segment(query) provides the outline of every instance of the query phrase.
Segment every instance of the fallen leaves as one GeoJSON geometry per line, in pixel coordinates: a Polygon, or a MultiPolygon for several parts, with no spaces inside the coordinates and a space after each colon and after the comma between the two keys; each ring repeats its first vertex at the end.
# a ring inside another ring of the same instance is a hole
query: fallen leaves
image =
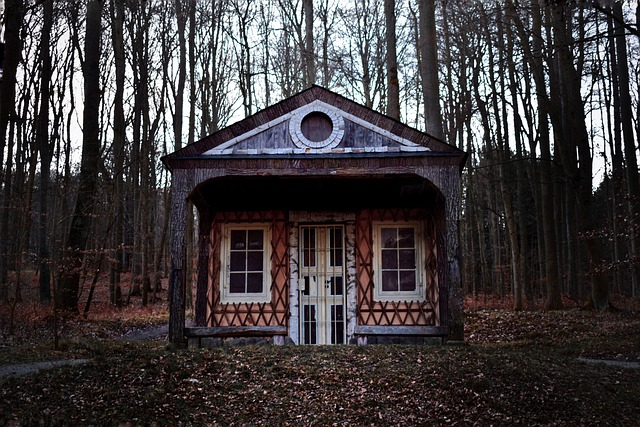
{"type": "Polygon", "coordinates": [[[131,347],[129,354],[96,360],[85,366],[52,370],[5,384],[0,392],[0,413],[5,414],[0,425],[16,418],[24,423],[61,423],[75,425],[115,425],[119,422],[131,422],[135,425],[251,425],[435,425],[455,424],[490,425],[637,424],[640,420],[633,408],[636,401],[640,372],[623,372],[585,365],[556,351],[548,352],[499,348],[489,346],[449,347],[401,346],[275,347],[227,348],[169,352],[159,345],[152,348],[131,347]],[[615,422],[608,416],[616,410],[615,422]]]}
{"type": "Polygon", "coordinates": [[[518,312],[494,310],[467,310],[465,321],[467,344],[455,346],[252,346],[170,351],[162,341],[125,341],[114,339],[130,330],[141,331],[148,320],[138,324],[130,317],[125,322],[102,320],[74,325],[65,338],[64,351],[51,352],[49,342],[36,341],[0,350],[0,365],[27,353],[29,359],[92,358],[86,365],[54,368],[30,376],[6,380],[0,389],[0,425],[126,425],[135,426],[218,425],[222,426],[261,425],[288,426],[511,425],[640,425],[637,398],[640,393],[640,370],[584,362],[579,358],[592,358],[630,362],[640,361],[640,313],[631,309],[617,313],[584,312],[579,310],[518,312]]]}

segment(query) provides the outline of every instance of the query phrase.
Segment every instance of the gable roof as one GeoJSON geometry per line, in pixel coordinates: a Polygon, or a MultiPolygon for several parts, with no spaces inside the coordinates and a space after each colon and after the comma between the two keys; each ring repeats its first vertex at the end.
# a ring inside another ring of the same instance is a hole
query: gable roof
{"type": "Polygon", "coordinates": [[[315,85],[176,151],[163,157],[162,161],[170,170],[174,160],[235,156],[258,155],[279,156],[304,155],[368,155],[382,153],[412,155],[448,155],[460,158],[460,169],[464,165],[467,154],[457,148],[416,129],[337,94],[318,85],[315,85]],[[313,143],[305,139],[300,129],[300,121],[306,114],[317,111],[329,116],[333,123],[332,133],[321,146],[309,148],[313,143]],[[345,127],[348,131],[363,130],[381,140],[376,145],[364,146],[344,145],[338,146],[345,132],[345,127]],[[264,132],[271,141],[268,147],[252,148],[253,138],[264,132]],[[283,128],[288,130],[286,138],[282,137],[283,128]]]}

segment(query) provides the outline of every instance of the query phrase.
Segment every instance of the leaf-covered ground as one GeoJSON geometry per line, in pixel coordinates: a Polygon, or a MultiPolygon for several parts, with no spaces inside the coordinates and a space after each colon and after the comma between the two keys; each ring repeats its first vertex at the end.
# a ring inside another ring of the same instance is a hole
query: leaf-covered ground
{"type": "MultiPolygon", "coordinates": [[[[3,336],[4,349],[0,350],[0,365],[67,358],[90,359],[86,364],[48,369],[32,375],[0,379],[0,425],[139,426],[215,425],[226,426],[414,426],[419,425],[640,426],[640,370],[633,366],[640,366],[640,311],[637,303],[629,303],[616,313],[597,313],[571,309],[555,312],[533,311],[518,312],[502,309],[469,309],[466,313],[466,344],[438,346],[249,346],[194,350],[171,350],[164,339],[137,341],[116,338],[167,320],[161,312],[142,311],[137,318],[123,313],[113,319],[65,320],[59,350],[54,350],[50,336],[35,334],[33,341],[3,336]],[[600,360],[613,361],[618,364],[599,364],[600,360]]],[[[21,325],[24,337],[29,327],[21,325]]]]}

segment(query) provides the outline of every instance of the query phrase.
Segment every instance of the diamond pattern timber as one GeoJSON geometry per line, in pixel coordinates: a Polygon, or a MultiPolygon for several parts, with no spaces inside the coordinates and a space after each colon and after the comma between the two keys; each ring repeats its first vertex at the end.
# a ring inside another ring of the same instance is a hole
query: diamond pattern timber
{"type": "Polygon", "coordinates": [[[431,213],[424,209],[380,209],[364,210],[359,213],[356,222],[356,238],[357,322],[361,325],[390,326],[439,325],[438,294],[438,282],[436,224],[431,213]],[[425,301],[388,301],[382,302],[373,300],[374,288],[373,254],[372,239],[372,221],[381,220],[401,221],[419,219],[424,222],[425,253],[425,266],[427,270],[427,296],[425,301]]]}
{"type": "Polygon", "coordinates": [[[218,212],[214,217],[211,228],[209,271],[209,285],[207,299],[207,326],[287,326],[289,306],[289,271],[288,248],[288,231],[285,213],[274,211],[265,212],[218,212]],[[271,222],[271,301],[267,303],[228,303],[224,304],[220,303],[221,235],[221,224],[231,222],[271,222]]]}

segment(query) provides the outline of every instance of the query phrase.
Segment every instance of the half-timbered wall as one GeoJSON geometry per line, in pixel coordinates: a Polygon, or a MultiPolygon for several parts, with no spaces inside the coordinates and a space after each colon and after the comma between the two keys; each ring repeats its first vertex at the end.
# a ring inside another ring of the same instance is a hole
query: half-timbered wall
{"type": "Polygon", "coordinates": [[[431,213],[424,209],[373,209],[360,211],[356,221],[356,244],[357,312],[359,325],[384,326],[440,326],[438,275],[437,225],[435,219],[431,213]],[[424,259],[426,271],[427,292],[425,301],[374,301],[374,278],[372,232],[372,221],[381,220],[400,220],[423,220],[425,248],[424,259]]]}
{"type": "Polygon", "coordinates": [[[288,233],[287,221],[284,212],[269,211],[267,212],[220,212],[215,214],[211,225],[208,276],[209,285],[206,299],[207,303],[207,326],[287,326],[289,307],[289,280],[288,233]],[[223,223],[239,223],[243,222],[271,222],[271,301],[266,303],[221,303],[220,290],[221,255],[221,227],[223,223]]]}

